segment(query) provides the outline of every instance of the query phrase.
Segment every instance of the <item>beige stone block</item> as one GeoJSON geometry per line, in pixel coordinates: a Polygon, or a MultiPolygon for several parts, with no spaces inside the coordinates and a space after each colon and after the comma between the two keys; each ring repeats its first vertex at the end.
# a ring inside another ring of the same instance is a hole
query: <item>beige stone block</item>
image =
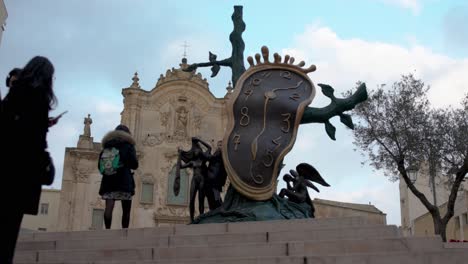
{"type": "Polygon", "coordinates": [[[444,248],[451,249],[467,249],[468,252],[468,242],[463,242],[465,243],[444,243],[444,248]]]}
{"type": "Polygon", "coordinates": [[[56,241],[18,241],[16,247],[16,251],[39,250],[52,250],[56,249],[56,241]]]}
{"type": "MultiPolygon", "coordinates": [[[[201,263],[199,259],[195,259],[177,260],[176,262],[163,260],[162,261],[154,262],[152,263],[163,264],[194,264],[198,263],[209,264],[304,264],[304,257],[253,257],[251,258],[239,258],[217,259],[205,259],[201,263]]],[[[99,264],[98,262],[94,264],[99,264]]]]}
{"type": "Polygon", "coordinates": [[[39,254],[35,251],[18,251],[16,253],[15,251],[14,263],[23,262],[35,263],[37,260],[37,254],[39,254]]]}
{"type": "Polygon", "coordinates": [[[72,239],[70,240],[79,239],[99,239],[108,238],[110,239],[123,238],[127,236],[127,229],[121,229],[119,230],[100,230],[86,231],[64,232],[40,232],[34,233],[33,239],[36,241],[62,240],[67,239],[72,239]]]}
{"type": "Polygon", "coordinates": [[[466,264],[466,259],[468,259],[468,252],[458,253],[455,254],[451,252],[428,252],[422,253],[395,252],[391,253],[371,254],[344,255],[326,256],[309,256],[306,263],[323,264],[466,264]]]}
{"type": "Polygon", "coordinates": [[[406,252],[413,251],[411,252],[426,250],[439,250],[443,248],[440,239],[434,238],[418,239],[420,238],[390,238],[388,239],[355,239],[333,240],[311,241],[304,241],[304,247],[305,255],[315,256],[313,255],[354,254],[396,252],[406,252]]]}
{"type": "Polygon", "coordinates": [[[89,250],[68,250],[46,251],[39,251],[38,256],[38,261],[41,262],[65,262],[65,263],[73,261],[80,262],[105,261],[114,261],[116,260],[124,262],[129,261],[137,261],[152,260],[153,258],[154,250],[151,248],[132,248],[130,249],[111,249],[89,250]]]}
{"type": "Polygon", "coordinates": [[[145,228],[132,229],[128,229],[127,237],[130,239],[142,239],[151,238],[162,237],[166,237],[175,233],[174,228],[174,226],[168,226],[166,227],[145,228]]]}
{"type": "Polygon", "coordinates": [[[200,246],[196,247],[188,247],[162,248],[156,249],[157,253],[157,259],[166,260],[170,259],[174,260],[183,259],[198,259],[215,258],[219,259],[224,258],[232,258],[237,257],[237,258],[274,256],[275,257],[286,256],[287,250],[287,245],[284,243],[278,243],[274,244],[249,244],[217,246],[207,247],[200,246]]]}
{"type": "Polygon", "coordinates": [[[71,240],[61,240],[56,242],[56,250],[89,250],[94,249],[98,250],[103,249],[125,249],[147,247],[168,247],[168,237],[158,237],[156,238],[152,238],[140,239],[136,238],[128,239],[129,238],[121,239],[93,239],[71,240]]]}
{"type": "Polygon", "coordinates": [[[378,225],[374,226],[362,226],[350,228],[327,228],[312,230],[300,230],[273,232],[268,232],[268,242],[279,242],[301,240],[301,241],[314,240],[344,239],[363,238],[384,238],[399,237],[400,235],[397,226],[389,226],[378,225]]]}
{"type": "Polygon", "coordinates": [[[20,232],[18,237],[18,241],[29,241],[33,240],[34,234],[33,232],[20,232]]]}
{"type": "Polygon", "coordinates": [[[440,236],[433,236],[429,237],[407,237],[401,240],[403,242],[401,243],[406,243],[410,251],[417,251],[438,250],[442,250],[443,248],[443,244],[442,240],[440,236]]]}
{"type": "Polygon", "coordinates": [[[227,228],[228,232],[233,233],[240,233],[263,232],[301,230],[306,230],[322,228],[327,227],[333,228],[353,226],[358,226],[366,224],[366,219],[361,217],[348,217],[350,218],[306,219],[284,220],[267,221],[251,222],[233,223],[229,223],[227,228]]]}
{"type": "Polygon", "coordinates": [[[169,247],[184,246],[212,246],[224,244],[237,244],[235,245],[246,243],[267,243],[267,233],[253,233],[251,234],[225,234],[203,235],[197,235],[177,236],[173,236],[169,237],[169,247]]]}
{"type": "Polygon", "coordinates": [[[227,231],[227,225],[229,225],[225,223],[222,223],[218,224],[212,224],[190,225],[175,225],[174,227],[175,231],[174,234],[177,235],[196,235],[215,234],[219,234],[226,233],[227,231]]]}

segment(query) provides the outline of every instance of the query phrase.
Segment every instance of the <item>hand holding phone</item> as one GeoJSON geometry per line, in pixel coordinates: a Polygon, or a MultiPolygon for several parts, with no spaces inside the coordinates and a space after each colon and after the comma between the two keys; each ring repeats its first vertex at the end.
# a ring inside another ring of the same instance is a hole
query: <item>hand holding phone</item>
{"type": "Polygon", "coordinates": [[[51,127],[58,123],[58,121],[62,116],[68,112],[69,111],[65,111],[60,114],[58,116],[49,118],[49,127],[51,127]]]}

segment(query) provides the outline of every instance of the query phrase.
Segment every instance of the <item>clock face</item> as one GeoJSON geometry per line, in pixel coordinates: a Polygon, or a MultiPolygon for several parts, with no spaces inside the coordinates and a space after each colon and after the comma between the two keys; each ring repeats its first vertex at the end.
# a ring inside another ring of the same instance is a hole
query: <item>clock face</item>
{"type": "Polygon", "coordinates": [[[314,95],[314,87],[309,78],[304,73],[285,68],[275,67],[277,68],[258,70],[239,80],[232,103],[232,110],[227,132],[224,139],[225,155],[225,161],[231,182],[238,191],[252,199],[260,200],[269,199],[275,190],[275,185],[282,159],[293,146],[301,118],[305,107],[311,102],[314,95]]]}

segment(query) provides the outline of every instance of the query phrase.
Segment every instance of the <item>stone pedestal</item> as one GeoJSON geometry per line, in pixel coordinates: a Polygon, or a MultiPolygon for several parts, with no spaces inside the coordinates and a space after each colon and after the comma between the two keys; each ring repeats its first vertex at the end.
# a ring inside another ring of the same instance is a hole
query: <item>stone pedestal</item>
{"type": "Polygon", "coordinates": [[[80,135],[79,138],[77,146],[77,148],[86,149],[93,149],[93,137],[86,136],[84,135],[80,135]]]}

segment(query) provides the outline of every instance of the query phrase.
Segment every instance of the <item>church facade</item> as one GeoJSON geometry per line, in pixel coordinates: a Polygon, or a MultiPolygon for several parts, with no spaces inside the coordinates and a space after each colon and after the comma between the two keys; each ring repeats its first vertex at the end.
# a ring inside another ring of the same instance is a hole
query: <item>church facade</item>
{"type": "MultiPolygon", "coordinates": [[[[161,75],[155,87],[150,91],[141,90],[136,72],[131,86],[122,90],[124,101],[124,108],[121,114],[121,123],[128,126],[136,142],[136,148],[140,166],[135,172],[136,191],[132,204],[130,228],[159,226],[180,223],[187,223],[189,219],[188,210],[190,175],[189,170],[181,170],[181,190],[178,196],[173,195],[172,187],[174,180],[178,148],[189,149],[191,145],[191,137],[197,136],[214,147],[218,140],[222,140],[227,119],[225,109],[226,100],[232,90],[229,88],[225,98],[217,98],[210,92],[207,80],[202,77],[200,73],[182,71],[187,66],[185,58],[179,68],[168,70],[165,75],[161,75]]],[[[80,136],[77,147],[66,148],[60,202],[58,225],[59,231],[101,229],[103,224],[104,202],[98,194],[101,176],[97,168],[98,157],[101,149],[100,143],[95,142],[89,131],[91,120],[89,116],[85,120],[85,132],[80,136]]],[[[113,228],[120,228],[120,218],[121,210],[118,203],[114,211],[113,228]]]]}

